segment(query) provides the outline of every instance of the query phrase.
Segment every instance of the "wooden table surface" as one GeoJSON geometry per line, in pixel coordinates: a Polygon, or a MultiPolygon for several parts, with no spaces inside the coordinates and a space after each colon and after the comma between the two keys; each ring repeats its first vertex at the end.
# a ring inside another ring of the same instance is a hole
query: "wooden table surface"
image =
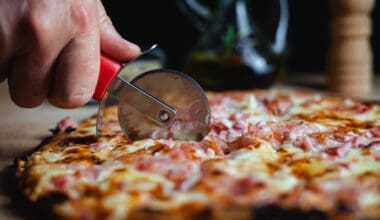
{"type": "MultiPolygon", "coordinates": [[[[50,135],[49,129],[54,128],[57,122],[66,116],[70,116],[78,120],[88,117],[97,112],[97,105],[86,106],[76,109],[69,110],[65,109],[60,109],[53,107],[47,103],[44,103],[39,107],[32,109],[24,109],[18,107],[10,100],[6,83],[0,84],[0,220],[13,219],[30,219],[30,216],[39,216],[30,207],[17,189],[17,183],[14,177],[14,171],[13,162],[15,158],[23,155],[38,145],[42,139],[50,135]]],[[[286,83],[279,86],[309,88],[319,91],[324,91],[324,79],[323,75],[316,76],[314,75],[299,75],[296,77],[290,78],[286,83]]],[[[366,98],[376,99],[380,100],[380,79],[379,76],[376,80],[375,92],[366,98]]]]}

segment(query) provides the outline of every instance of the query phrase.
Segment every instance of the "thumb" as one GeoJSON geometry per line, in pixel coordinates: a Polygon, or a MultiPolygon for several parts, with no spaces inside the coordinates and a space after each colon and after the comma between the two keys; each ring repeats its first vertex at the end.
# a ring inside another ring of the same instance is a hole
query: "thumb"
{"type": "Polygon", "coordinates": [[[99,14],[100,30],[100,39],[101,51],[117,60],[123,62],[127,62],[141,53],[140,49],[137,45],[122,38],[113,25],[104,8],[100,0],[97,1],[99,14]]]}

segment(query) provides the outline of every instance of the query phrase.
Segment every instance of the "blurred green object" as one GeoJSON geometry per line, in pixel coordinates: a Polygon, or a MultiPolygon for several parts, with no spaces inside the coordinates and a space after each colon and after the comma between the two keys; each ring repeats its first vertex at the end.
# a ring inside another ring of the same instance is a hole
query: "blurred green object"
{"type": "Polygon", "coordinates": [[[273,9],[276,15],[277,21],[270,23],[271,27],[264,27],[257,24],[253,15],[255,5],[253,0],[221,0],[215,1],[211,4],[196,0],[177,0],[177,5],[181,10],[192,22],[199,31],[200,35],[199,41],[190,52],[186,60],[185,69],[186,73],[199,82],[204,89],[209,90],[243,89],[258,88],[265,88],[274,84],[281,76],[285,71],[284,65],[287,33],[288,27],[288,0],[273,0],[273,9]],[[274,29],[272,37],[267,30],[274,29]]]}

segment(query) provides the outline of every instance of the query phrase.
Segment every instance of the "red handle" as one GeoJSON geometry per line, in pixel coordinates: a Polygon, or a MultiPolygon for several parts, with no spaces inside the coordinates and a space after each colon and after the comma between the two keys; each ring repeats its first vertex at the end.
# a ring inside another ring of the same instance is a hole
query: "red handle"
{"type": "Polygon", "coordinates": [[[102,54],[100,60],[100,71],[95,91],[93,95],[93,99],[100,101],[102,98],[107,88],[114,76],[118,73],[122,66],[122,64],[109,57],[106,55],[102,54]]]}

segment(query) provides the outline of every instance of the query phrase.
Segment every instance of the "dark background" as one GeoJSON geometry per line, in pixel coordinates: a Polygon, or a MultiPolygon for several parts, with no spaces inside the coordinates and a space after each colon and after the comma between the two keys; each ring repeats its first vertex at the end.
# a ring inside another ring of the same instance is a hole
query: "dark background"
{"type": "MultiPolygon", "coordinates": [[[[185,16],[181,13],[176,4],[175,0],[156,1],[148,0],[131,1],[109,0],[103,0],[105,7],[114,24],[123,37],[142,46],[157,43],[167,55],[168,67],[181,69],[187,52],[195,43],[200,33],[196,30],[185,16]]],[[[310,72],[321,73],[325,72],[326,55],[329,45],[329,9],[328,0],[289,0],[289,10],[290,14],[286,65],[290,73],[295,74],[305,72],[310,72]]],[[[372,13],[372,27],[371,43],[373,52],[375,73],[380,73],[380,33],[379,29],[380,13],[380,4],[377,3],[372,13]]],[[[261,3],[268,5],[268,0],[259,0],[257,4],[258,8],[263,7],[264,9],[260,9],[258,13],[265,13],[265,7],[261,3]]]]}

